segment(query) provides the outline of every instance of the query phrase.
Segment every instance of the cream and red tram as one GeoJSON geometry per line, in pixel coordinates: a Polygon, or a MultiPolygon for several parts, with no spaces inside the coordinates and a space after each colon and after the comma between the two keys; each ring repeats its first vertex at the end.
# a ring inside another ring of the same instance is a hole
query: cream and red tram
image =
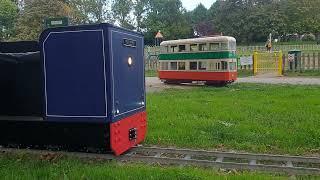
{"type": "Polygon", "coordinates": [[[209,37],[177,40],[165,41],[161,43],[161,53],[159,56],[159,64],[158,75],[161,80],[166,83],[188,83],[194,81],[204,81],[208,84],[225,84],[234,82],[237,78],[236,43],[236,38],[225,36],[218,36],[216,37],[209,37]]]}

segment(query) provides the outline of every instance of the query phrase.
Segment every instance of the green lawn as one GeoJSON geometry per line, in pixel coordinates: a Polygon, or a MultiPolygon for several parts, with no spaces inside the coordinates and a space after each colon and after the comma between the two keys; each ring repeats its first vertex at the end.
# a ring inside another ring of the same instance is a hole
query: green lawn
{"type": "Polygon", "coordinates": [[[134,164],[119,164],[115,162],[109,162],[98,160],[86,160],[67,157],[58,158],[52,161],[44,160],[41,158],[33,155],[27,154],[16,155],[14,154],[7,155],[2,153],[0,156],[0,171],[1,179],[27,179],[25,180],[34,179],[88,179],[117,179],[121,180],[130,179],[134,180],[157,179],[161,180],[178,179],[192,180],[195,179],[244,179],[285,179],[287,178],[274,175],[258,173],[241,172],[233,172],[229,173],[225,172],[220,172],[216,170],[193,167],[162,167],[158,165],[150,166],[152,165],[134,164]]]}
{"type": "Polygon", "coordinates": [[[157,71],[155,70],[146,70],[145,73],[145,77],[156,77],[157,75],[157,71]]]}
{"type": "Polygon", "coordinates": [[[254,76],[253,75],[253,70],[238,70],[238,76],[239,78],[244,77],[254,76]]]}
{"type": "Polygon", "coordinates": [[[227,87],[220,88],[208,87],[201,87],[185,90],[168,90],[158,93],[152,93],[147,95],[147,107],[149,123],[148,136],[145,143],[147,145],[171,146],[185,148],[224,149],[231,149],[251,152],[270,153],[308,154],[309,153],[320,153],[320,86],[300,86],[278,85],[234,84],[227,87]]]}
{"type": "Polygon", "coordinates": [[[285,76],[294,77],[300,77],[298,76],[305,77],[320,77],[320,69],[319,71],[315,71],[307,70],[308,71],[300,72],[292,72],[288,71],[284,73],[285,76]]]}

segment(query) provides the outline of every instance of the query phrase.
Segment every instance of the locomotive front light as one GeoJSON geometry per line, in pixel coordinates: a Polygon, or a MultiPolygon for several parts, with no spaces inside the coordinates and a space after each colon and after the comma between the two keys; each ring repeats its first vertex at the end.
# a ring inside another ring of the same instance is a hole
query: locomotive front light
{"type": "Polygon", "coordinates": [[[131,58],[129,55],[128,60],[128,65],[131,66],[132,66],[133,62],[132,56],[131,58]]]}

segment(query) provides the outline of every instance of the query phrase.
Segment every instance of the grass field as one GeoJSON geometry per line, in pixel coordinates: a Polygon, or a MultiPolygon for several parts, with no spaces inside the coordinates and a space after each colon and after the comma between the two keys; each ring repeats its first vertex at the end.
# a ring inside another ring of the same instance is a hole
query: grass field
{"type": "Polygon", "coordinates": [[[221,172],[211,169],[203,169],[195,167],[166,167],[137,164],[118,164],[114,162],[110,162],[95,160],[86,160],[67,157],[58,158],[50,161],[36,156],[27,154],[15,155],[10,155],[0,154],[0,171],[1,179],[27,179],[25,180],[34,179],[117,179],[121,180],[130,179],[134,180],[157,179],[161,180],[178,179],[190,180],[197,179],[244,179],[287,179],[284,177],[268,174],[241,172],[221,172]]]}
{"type": "Polygon", "coordinates": [[[148,135],[147,139],[145,143],[151,145],[170,146],[188,148],[221,149],[231,149],[250,152],[290,154],[297,154],[320,153],[320,86],[298,86],[276,85],[235,84],[224,88],[202,87],[185,90],[169,90],[158,93],[152,93],[147,95],[149,124],[148,135]]]}

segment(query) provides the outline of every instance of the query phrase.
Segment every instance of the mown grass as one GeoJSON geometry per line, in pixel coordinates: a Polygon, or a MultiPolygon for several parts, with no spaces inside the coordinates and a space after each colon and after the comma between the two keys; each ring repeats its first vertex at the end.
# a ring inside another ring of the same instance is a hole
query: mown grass
{"type": "Polygon", "coordinates": [[[244,70],[238,70],[238,76],[239,78],[243,77],[247,77],[255,75],[253,74],[253,70],[246,70],[242,69],[244,70]]]}
{"type": "Polygon", "coordinates": [[[238,84],[234,84],[227,87],[220,88],[210,87],[201,87],[192,89],[180,90],[168,90],[158,93],[151,93],[147,95],[147,107],[149,123],[148,135],[145,144],[150,145],[170,146],[188,148],[219,149],[230,149],[250,152],[290,154],[295,154],[320,153],[320,86],[300,86],[278,85],[238,84]]]}
{"type": "Polygon", "coordinates": [[[88,160],[66,157],[59,158],[52,160],[45,160],[36,156],[28,154],[22,154],[18,155],[14,154],[0,154],[0,171],[1,179],[17,179],[21,180],[38,179],[106,179],[117,179],[121,180],[130,179],[136,180],[155,179],[163,180],[176,179],[183,179],[187,180],[198,179],[257,179],[285,179],[286,177],[268,174],[243,172],[230,172],[232,173],[221,172],[211,169],[203,169],[195,167],[166,167],[138,164],[120,164],[111,161],[109,162],[98,160],[88,160]]]}
{"type": "Polygon", "coordinates": [[[145,77],[156,77],[157,75],[157,71],[155,70],[146,70],[145,73],[145,77]]]}
{"type": "Polygon", "coordinates": [[[292,77],[300,77],[298,76],[305,77],[320,77],[320,70],[318,71],[306,70],[308,71],[298,72],[288,71],[284,73],[285,76],[292,77]]]}

